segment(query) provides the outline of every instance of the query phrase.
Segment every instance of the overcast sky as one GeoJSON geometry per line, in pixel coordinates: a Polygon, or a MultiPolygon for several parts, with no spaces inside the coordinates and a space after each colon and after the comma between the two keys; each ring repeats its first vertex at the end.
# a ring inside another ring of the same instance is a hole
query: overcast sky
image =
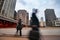
{"type": "MultiPolygon", "coordinates": [[[[15,9],[16,11],[23,9],[27,10],[28,13],[29,13],[29,17],[31,17],[31,13],[33,8],[37,8],[38,9],[38,14],[37,14],[37,17],[38,17],[39,21],[42,16],[44,19],[45,20],[45,14],[44,14],[44,11],[45,9],[54,9],[55,13],[57,17],[60,17],[60,0],[17,0],[15,9]]],[[[30,18],[29,18],[30,19],[30,18]]]]}

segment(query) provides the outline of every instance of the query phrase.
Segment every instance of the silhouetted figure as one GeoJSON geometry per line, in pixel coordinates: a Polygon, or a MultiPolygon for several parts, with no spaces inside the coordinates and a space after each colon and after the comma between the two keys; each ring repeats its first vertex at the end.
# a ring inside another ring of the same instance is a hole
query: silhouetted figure
{"type": "Polygon", "coordinates": [[[21,20],[20,18],[17,26],[16,28],[17,28],[16,34],[17,33],[18,33],[19,30],[20,32],[20,36],[22,36],[22,31],[21,33],[22,27],[21,20]]]}
{"type": "Polygon", "coordinates": [[[29,36],[29,40],[39,40],[40,38],[39,27],[39,21],[37,17],[36,18],[37,9],[32,10],[34,11],[32,14],[31,20],[31,24],[30,22],[32,29],[31,31],[30,29],[29,36]]]}
{"type": "Polygon", "coordinates": [[[35,26],[39,27],[39,21],[37,17],[36,18],[37,9],[32,10],[34,11],[32,14],[30,25],[32,26],[33,25],[37,25],[35,26]]]}
{"type": "Polygon", "coordinates": [[[35,27],[33,28],[32,29],[29,33],[29,40],[39,40],[40,38],[39,29],[35,27]]]}

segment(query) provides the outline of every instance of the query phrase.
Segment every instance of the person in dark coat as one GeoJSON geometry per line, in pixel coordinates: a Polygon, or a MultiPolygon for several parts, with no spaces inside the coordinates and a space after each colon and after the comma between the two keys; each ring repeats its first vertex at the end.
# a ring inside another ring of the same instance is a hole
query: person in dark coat
{"type": "Polygon", "coordinates": [[[28,36],[29,40],[39,40],[40,38],[39,27],[39,21],[37,17],[36,18],[37,9],[32,10],[34,11],[32,14],[31,20],[30,25],[31,23],[32,30],[30,30],[29,34],[29,38],[28,36]]]}
{"type": "Polygon", "coordinates": [[[39,30],[38,32],[36,27],[35,29],[33,28],[29,33],[29,40],[39,40],[40,38],[40,37],[39,30]]]}
{"type": "Polygon", "coordinates": [[[16,32],[17,34],[19,30],[20,32],[20,36],[22,36],[22,31],[21,33],[22,27],[21,20],[20,18],[18,24],[16,28],[17,30],[16,32]]]}
{"type": "Polygon", "coordinates": [[[37,11],[37,9],[33,9],[33,11],[30,24],[32,26],[33,25],[37,25],[35,26],[39,27],[39,21],[36,15],[37,11]]]}

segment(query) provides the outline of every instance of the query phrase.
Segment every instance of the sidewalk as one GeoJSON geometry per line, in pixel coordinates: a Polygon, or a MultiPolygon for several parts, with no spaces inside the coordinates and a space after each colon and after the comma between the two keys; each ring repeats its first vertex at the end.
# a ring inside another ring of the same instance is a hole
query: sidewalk
{"type": "MultiPolygon", "coordinates": [[[[41,28],[39,29],[41,34],[42,35],[60,35],[60,28],[41,28]]],[[[0,35],[10,34],[11,35],[15,35],[16,33],[16,28],[1,28],[0,31],[0,35]]],[[[23,28],[22,31],[22,35],[28,35],[28,34],[31,29],[32,28],[23,28]]]]}
{"type": "Polygon", "coordinates": [[[16,37],[0,37],[0,40],[28,40],[28,38],[16,37]]]}
{"type": "MultiPolygon", "coordinates": [[[[32,28],[23,28],[22,31],[22,37],[18,36],[15,35],[16,29],[14,28],[4,28],[6,29],[2,28],[4,29],[0,29],[0,40],[28,40],[27,36],[28,38],[28,34],[31,29],[32,28]]],[[[40,30],[41,36],[42,34],[41,39],[44,40],[60,40],[60,28],[41,28],[40,30]]]]}

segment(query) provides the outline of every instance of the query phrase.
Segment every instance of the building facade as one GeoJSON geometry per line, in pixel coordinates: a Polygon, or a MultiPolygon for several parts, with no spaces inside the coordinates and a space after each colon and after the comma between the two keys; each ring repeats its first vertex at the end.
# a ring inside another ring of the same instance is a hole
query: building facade
{"type": "Polygon", "coordinates": [[[57,19],[53,21],[53,26],[60,27],[60,18],[57,18],[57,19]]]}
{"type": "Polygon", "coordinates": [[[55,19],[56,21],[56,16],[54,10],[55,9],[46,9],[45,12],[45,16],[46,26],[52,26],[52,23],[55,19]]]}
{"type": "Polygon", "coordinates": [[[0,0],[0,15],[4,16],[8,18],[12,18],[13,20],[14,16],[14,12],[15,8],[16,0],[0,0]]]}
{"type": "Polygon", "coordinates": [[[5,0],[0,0],[0,14],[2,9],[2,8],[4,1],[5,0]]]}
{"type": "Polygon", "coordinates": [[[18,18],[16,19],[21,19],[22,21],[23,26],[24,25],[28,25],[29,17],[29,15],[27,11],[25,10],[19,10],[17,14],[18,14],[18,18]]]}
{"type": "Polygon", "coordinates": [[[17,24],[17,22],[18,21],[14,20],[14,14],[15,8],[16,0],[0,0],[0,28],[13,28],[14,27],[15,28],[17,24]]]}

